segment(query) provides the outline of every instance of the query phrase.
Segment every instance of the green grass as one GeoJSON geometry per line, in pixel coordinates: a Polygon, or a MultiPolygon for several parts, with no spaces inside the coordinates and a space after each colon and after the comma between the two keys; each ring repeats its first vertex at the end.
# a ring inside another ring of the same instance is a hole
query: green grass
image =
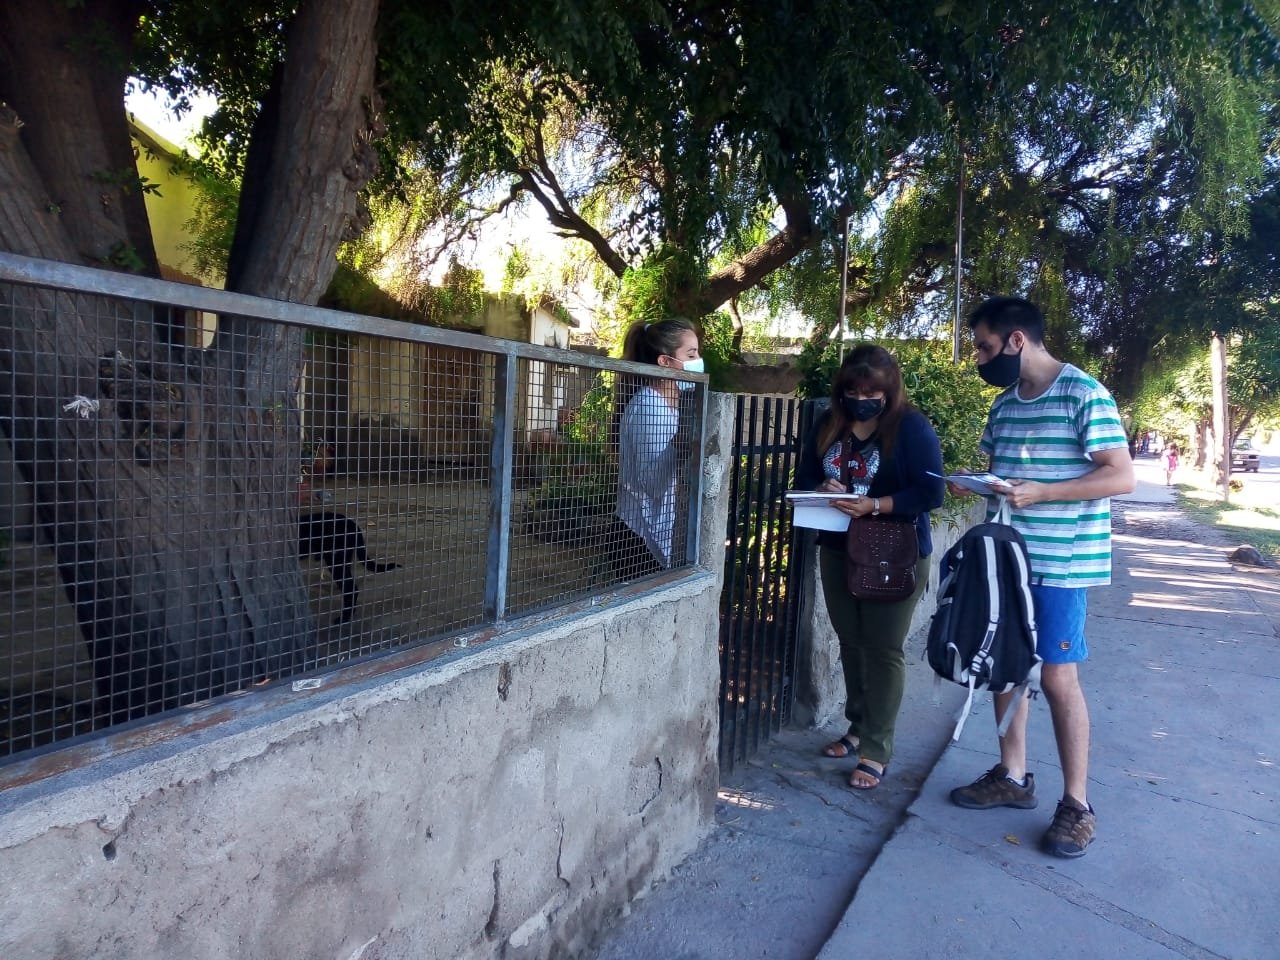
{"type": "Polygon", "coordinates": [[[1181,506],[1190,517],[1210,525],[1275,559],[1280,559],[1280,511],[1269,505],[1264,505],[1261,493],[1250,489],[1247,479],[1242,490],[1231,492],[1231,503],[1222,504],[1217,490],[1195,483],[1180,483],[1176,485],[1181,506]]]}

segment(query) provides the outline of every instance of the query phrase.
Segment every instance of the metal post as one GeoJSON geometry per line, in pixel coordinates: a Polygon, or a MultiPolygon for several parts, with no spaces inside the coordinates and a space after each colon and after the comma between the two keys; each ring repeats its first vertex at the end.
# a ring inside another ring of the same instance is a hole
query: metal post
{"type": "Polygon", "coordinates": [[[698,426],[696,444],[688,464],[687,487],[691,492],[688,496],[688,511],[686,533],[686,560],[691,567],[699,562],[702,508],[702,478],[704,450],[706,439],[709,399],[709,382],[696,387],[693,415],[698,426]]]}
{"type": "Polygon", "coordinates": [[[839,312],[840,362],[843,363],[846,337],[846,317],[849,247],[849,217],[845,217],[843,221],[842,240],[842,255],[839,312]]]}
{"type": "Polygon", "coordinates": [[[964,207],[965,173],[963,146],[961,145],[959,151],[959,165],[957,199],[955,257],[955,293],[953,331],[953,363],[958,364],[961,358],[962,300],[963,215],[964,207]]]}
{"type": "Polygon", "coordinates": [[[505,618],[509,569],[514,433],[516,413],[517,358],[513,352],[496,358],[495,367],[493,427],[490,458],[490,502],[485,574],[484,615],[487,622],[496,623],[505,618]]]}
{"type": "Polygon", "coordinates": [[[1225,338],[1216,332],[1212,335],[1211,348],[1211,376],[1213,407],[1213,423],[1214,437],[1213,462],[1216,482],[1220,484],[1223,503],[1229,502],[1230,490],[1231,439],[1229,425],[1227,375],[1227,352],[1225,338]]]}

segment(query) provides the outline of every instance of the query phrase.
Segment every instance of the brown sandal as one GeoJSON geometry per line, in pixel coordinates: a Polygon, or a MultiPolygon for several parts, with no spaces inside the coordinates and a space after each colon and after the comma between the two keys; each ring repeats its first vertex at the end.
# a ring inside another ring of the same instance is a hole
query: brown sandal
{"type": "Polygon", "coordinates": [[[870,764],[875,762],[860,759],[849,779],[849,786],[856,790],[870,790],[879,786],[887,770],[887,763],[878,770],[870,764]],[[859,772],[874,781],[872,783],[859,782],[856,778],[859,772]]]}
{"type": "Polygon", "coordinates": [[[823,756],[830,758],[844,758],[856,754],[860,743],[845,735],[825,746],[821,751],[823,756]]]}

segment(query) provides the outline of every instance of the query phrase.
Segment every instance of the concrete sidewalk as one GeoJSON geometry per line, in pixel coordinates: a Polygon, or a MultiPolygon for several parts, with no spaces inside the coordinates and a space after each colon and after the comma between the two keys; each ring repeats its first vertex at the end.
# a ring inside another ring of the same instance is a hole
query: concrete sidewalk
{"type": "Polygon", "coordinates": [[[1071,862],[1047,857],[1035,848],[1062,788],[1048,712],[1042,701],[1034,705],[1029,737],[1030,769],[1036,773],[1042,802],[1037,810],[965,811],[950,805],[947,792],[993,765],[998,757],[989,699],[977,705],[959,744],[947,746],[960,690],[946,683],[938,707],[928,669],[918,662],[920,637],[910,643],[912,670],[899,733],[900,748],[881,789],[863,794],[843,786],[848,764],[815,757],[830,731],[790,731],[722,786],[718,829],[681,868],[606,936],[599,959],[650,958],[971,958],[1022,954],[1047,958],[1280,958],[1280,665],[1280,574],[1230,567],[1224,556],[1234,544],[1178,514],[1155,461],[1139,460],[1140,490],[1115,506],[1116,582],[1091,596],[1090,661],[1081,673],[1094,719],[1090,798],[1099,815],[1098,838],[1085,857],[1071,862]]]}

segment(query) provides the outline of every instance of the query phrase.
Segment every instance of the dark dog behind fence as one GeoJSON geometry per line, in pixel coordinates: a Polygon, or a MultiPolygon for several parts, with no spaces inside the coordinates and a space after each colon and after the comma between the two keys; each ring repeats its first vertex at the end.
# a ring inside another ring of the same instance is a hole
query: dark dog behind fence
{"type": "Polygon", "coordinates": [[[355,566],[358,561],[370,572],[380,573],[400,568],[396,562],[379,562],[370,558],[363,530],[355,520],[336,510],[304,512],[299,517],[298,549],[300,557],[320,558],[329,570],[335,584],[342,592],[343,602],[340,622],[347,622],[353,617],[359,598],[358,586],[355,577],[355,566]]]}

